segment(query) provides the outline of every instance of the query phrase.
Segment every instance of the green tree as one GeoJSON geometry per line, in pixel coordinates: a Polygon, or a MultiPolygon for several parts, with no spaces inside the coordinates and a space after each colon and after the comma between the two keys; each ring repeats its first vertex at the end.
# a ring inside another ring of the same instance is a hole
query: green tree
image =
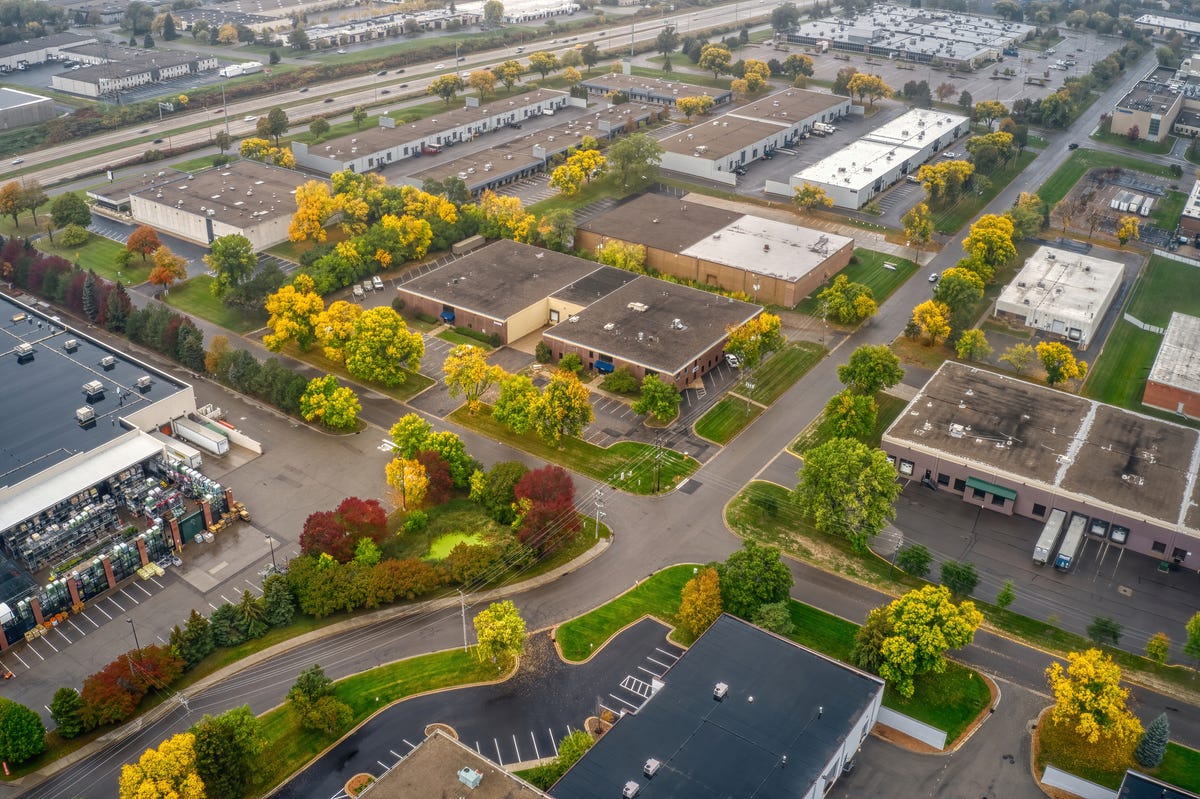
{"type": "Polygon", "coordinates": [[[850,281],[845,274],[838,274],[830,285],[818,293],[817,297],[822,311],[822,316],[842,324],[855,324],[874,315],[877,311],[877,306],[870,288],[864,284],[850,281]]]}
{"type": "Polygon", "coordinates": [[[519,81],[525,71],[524,67],[517,60],[508,60],[493,68],[493,73],[497,80],[504,84],[507,90],[511,92],[514,85],[519,81]]]}
{"type": "Polygon", "coordinates": [[[278,147],[280,138],[289,129],[290,121],[286,112],[281,107],[275,107],[270,110],[266,118],[268,123],[267,132],[273,137],[276,148],[278,147]]]}
{"type": "Polygon", "coordinates": [[[1018,343],[1004,351],[998,360],[1008,363],[1018,373],[1022,373],[1033,362],[1034,356],[1034,350],[1032,346],[1024,343],[1018,343]]]}
{"type": "Polygon", "coordinates": [[[1186,637],[1183,650],[1186,654],[1196,660],[1200,661],[1200,612],[1196,612],[1185,625],[1186,637]]]}
{"type": "Polygon", "coordinates": [[[998,593],[995,604],[1002,609],[1006,609],[1015,599],[1015,593],[1014,586],[1011,580],[1006,580],[1000,592],[998,593]]]}
{"type": "Polygon", "coordinates": [[[771,11],[771,26],[777,32],[782,32],[790,30],[796,25],[800,17],[800,12],[795,4],[789,2],[776,7],[771,11]]]}
{"type": "Polygon", "coordinates": [[[601,54],[598,46],[593,42],[589,42],[581,49],[580,54],[583,62],[586,66],[589,74],[600,59],[601,54]]]}
{"type": "Polygon", "coordinates": [[[1142,766],[1149,769],[1154,769],[1161,765],[1164,756],[1169,742],[1169,721],[1165,712],[1154,719],[1142,735],[1134,752],[1135,759],[1142,766]]]}
{"type": "Polygon", "coordinates": [[[765,604],[757,609],[751,620],[755,624],[779,635],[788,636],[794,632],[795,626],[791,618],[790,605],[790,600],[765,604]]]}
{"type": "Polygon", "coordinates": [[[975,271],[961,267],[954,267],[944,271],[933,292],[933,299],[948,306],[951,324],[958,329],[964,329],[973,321],[972,317],[977,315],[977,304],[984,294],[984,281],[975,271]]]}
{"type": "Polygon", "coordinates": [[[892,634],[892,628],[887,606],[873,608],[856,633],[850,659],[857,666],[878,675],[884,664],[883,644],[892,634]]]}
{"type": "Polygon", "coordinates": [[[900,365],[899,359],[887,345],[862,345],[852,353],[847,363],[838,367],[838,378],[848,388],[858,393],[870,396],[880,391],[897,385],[904,378],[904,370],[900,365]]]}
{"type": "Polygon", "coordinates": [[[1123,626],[1111,618],[1097,616],[1088,626],[1086,630],[1088,637],[1096,644],[1118,647],[1123,630],[1123,626]]]}
{"type": "Polygon", "coordinates": [[[632,404],[632,408],[635,413],[652,415],[658,422],[663,423],[668,422],[676,416],[682,398],[680,393],[674,384],[663,381],[657,375],[649,374],[642,381],[640,398],[632,404]]]}
{"type": "Polygon", "coordinates": [[[295,682],[287,695],[289,702],[298,703],[311,703],[323,697],[333,695],[333,683],[319,664],[315,664],[300,672],[295,682]]]}
{"type": "Polygon", "coordinates": [[[572,372],[557,370],[551,375],[548,383],[529,412],[534,429],[542,440],[548,443],[557,443],[563,435],[579,436],[585,427],[593,421],[594,415],[587,388],[581,384],[577,376],[572,372]]]}
{"type": "Polygon", "coordinates": [[[1133,745],[1142,734],[1142,726],[1139,720],[1127,707],[1128,691],[1120,686],[1121,671],[1108,655],[1094,648],[1082,652],[1070,652],[1067,657],[1068,664],[1066,669],[1056,660],[1046,670],[1047,682],[1055,698],[1055,704],[1050,714],[1051,723],[1067,726],[1088,743],[1095,744],[1103,741],[1115,750],[1133,745]]]}
{"type": "Polygon", "coordinates": [[[961,563],[953,560],[943,562],[941,566],[941,583],[958,596],[969,596],[978,585],[980,579],[973,563],[961,563]]]}
{"type": "Polygon", "coordinates": [[[956,352],[959,358],[965,361],[977,361],[987,357],[993,350],[986,337],[985,333],[980,328],[963,331],[955,345],[956,352]]]}
{"type": "Polygon", "coordinates": [[[556,208],[548,211],[539,218],[537,229],[540,241],[548,248],[562,252],[567,252],[573,247],[577,226],[574,212],[568,208],[556,208]]]}
{"type": "Polygon", "coordinates": [[[38,227],[37,209],[48,201],[49,197],[38,180],[30,178],[21,186],[20,201],[23,208],[30,211],[35,227],[38,227]]]}
{"type": "Polygon", "coordinates": [[[679,46],[679,36],[676,30],[673,26],[666,26],[658,34],[655,41],[655,50],[662,55],[664,59],[663,66],[664,71],[671,72],[672,68],[670,56],[679,46]]]}
{"type": "Polygon", "coordinates": [[[638,132],[620,138],[608,149],[608,160],[609,172],[613,177],[615,185],[627,188],[634,192],[641,190],[657,181],[661,159],[664,149],[655,139],[644,133],[638,132]]]}
{"type": "Polygon", "coordinates": [[[247,705],[227,711],[215,717],[206,714],[191,730],[195,738],[196,770],[204,785],[206,799],[240,799],[245,793],[250,777],[256,769],[256,760],[263,747],[260,722],[247,705]]]}
{"type": "Polygon", "coordinates": [[[214,144],[222,154],[227,150],[231,149],[233,142],[231,135],[223,130],[218,130],[213,139],[214,144]]]}
{"type": "Polygon", "coordinates": [[[485,24],[489,26],[499,26],[503,21],[504,11],[504,7],[500,0],[487,0],[483,6],[483,19],[485,24]]]}
{"type": "Polygon", "coordinates": [[[280,627],[285,626],[291,622],[295,612],[295,601],[286,577],[276,573],[267,576],[263,583],[263,603],[265,620],[272,627],[280,627]]]}
{"type": "Polygon", "coordinates": [[[490,660],[502,670],[518,659],[524,649],[526,634],[526,625],[515,605],[509,600],[494,602],[474,617],[473,623],[477,638],[476,653],[481,660],[490,660]]]}
{"type": "Polygon", "coordinates": [[[719,617],[723,610],[720,586],[720,580],[717,570],[712,567],[705,567],[689,580],[682,589],[681,600],[677,616],[678,622],[685,632],[693,638],[697,638],[719,617]]]}
{"type": "Polygon", "coordinates": [[[307,421],[317,421],[331,430],[352,430],[356,428],[361,405],[355,392],[347,386],[341,386],[334,375],[326,375],[309,381],[299,401],[301,415],[307,421]]]}
{"type": "Polygon", "coordinates": [[[502,379],[499,384],[499,394],[494,404],[492,416],[497,421],[519,435],[527,432],[534,427],[539,396],[538,391],[528,376],[521,374],[511,374],[502,379]]]}
{"type": "Polygon", "coordinates": [[[368,119],[368,113],[365,107],[361,106],[356,106],[353,110],[351,116],[357,130],[361,129],[362,124],[368,119]]]}
{"type": "Polygon", "coordinates": [[[904,572],[923,579],[928,575],[930,566],[932,562],[932,555],[926,546],[919,544],[909,544],[900,548],[897,553],[896,562],[904,572]]]}
{"type": "Polygon", "coordinates": [[[84,725],[82,717],[83,703],[78,691],[71,687],[61,687],[55,691],[50,707],[51,716],[55,723],[57,734],[64,739],[71,739],[76,737],[84,731],[84,725]]]}
{"type": "Polygon", "coordinates": [[[391,439],[393,454],[397,457],[408,459],[414,459],[418,453],[426,449],[428,441],[433,432],[432,425],[420,416],[414,413],[409,413],[399,419],[390,429],[389,434],[391,439]]]}
{"type": "Polygon", "coordinates": [[[872,433],[877,419],[877,408],[873,396],[855,393],[849,389],[845,389],[828,400],[823,413],[821,425],[823,431],[830,437],[852,438],[862,440],[872,433]]]}
{"type": "Polygon", "coordinates": [[[429,94],[441,97],[448,106],[450,102],[465,86],[461,77],[454,73],[448,73],[440,76],[432,80],[429,85],[427,90],[429,94]]]}
{"type": "Polygon", "coordinates": [[[1022,192],[1014,206],[1005,214],[1013,221],[1014,231],[1014,237],[1018,239],[1027,239],[1036,237],[1048,223],[1048,215],[1046,205],[1037,194],[1022,192]]]}
{"type": "Polygon", "coordinates": [[[416,371],[424,354],[424,341],[420,333],[409,331],[405,322],[391,307],[383,306],[364,311],[355,321],[353,338],[347,343],[345,350],[345,363],[350,376],[378,384],[391,388],[401,385],[407,378],[406,368],[416,371]]]}
{"type": "Polygon", "coordinates": [[[794,81],[801,77],[811,77],[814,73],[813,61],[809,56],[801,54],[791,54],[782,62],[781,68],[782,73],[794,81]]]}
{"type": "Polygon", "coordinates": [[[331,127],[329,122],[324,117],[318,117],[310,122],[309,129],[310,133],[319,141],[329,132],[331,127]]]}
{"type": "Polygon", "coordinates": [[[793,581],[791,573],[781,559],[778,549],[761,545],[748,538],[740,550],[735,551],[725,561],[715,566],[718,575],[722,606],[726,611],[745,619],[750,619],[761,605],[788,600],[793,581]]]}
{"type": "Polygon", "coordinates": [[[868,540],[882,529],[887,522],[895,516],[894,504],[900,490],[894,467],[888,461],[885,453],[853,439],[834,438],[806,452],[795,495],[798,508],[820,531],[845,537],[857,552],[865,551],[868,540]]]}
{"type": "Polygon", "coordinates": [[[240,286],[253,275],[258,262],[252,243],[242,234],[231,234],[214,238],[209,247],[209,254],[203,256],[204,263],[216,273],[212,285],[213,296],[221,297],[230,289],[240,286]]]}
{"type": "Polygon", "coordinates": [[[905,236],[911,246],[915,247],[918,252],[930,241],[935,229],[929,207],[926,203],[920,202],[913,206],[901,219],[905,236]]]}
{"type": "MultiPolygon", "coordinates": [[[[970,643],[983,617],[971,601],[954,602],[948,589],[943,586],[925,586],[909,592],[889,604],[886,610],[886,634],[878,644],[878,673],[902,696],[911,697],[915,691],[914,678],[923,674],[944,672],[946,667],[945,652],[963,647],[970,643]]],[[[872,642],[860,639],[855,643],[864,647],[872,642]]]]}
{"type": "Polygon", "coordinates": [[[84,200],[75,192],[69,191],[59,195],[51,202],[50,209],[51,219],[55,228],[60,229],[72,224],[85,228],[91,224],[90,209],[84,200]]]}
{"type": "Polygon", "coordinates": [[[265,613],[261,600],[253,595],[250,591],[245,590],[241,599],[235,606],[239,625],[248,641],[262,637],[269,628],[265,618],[265,613]]]}
{"type": "Polygon", "coordinates": [[[187,669],[193,668],[215,649],[215,644],[210,620],[192,608],[187,620],[182,628],[177,625],[172,631],[170,638],[170,645],[177,655],[182,659],[187,669]]]}
{"type": "Polygon", "coordinates": [[[516,517],[514,487],[529,469],[517,461],[508,461],[495,464],[486,472],[478,470],[471,475],[469,498],[480,505],[491,517],[501,524],[511,525],[516,517]]]}

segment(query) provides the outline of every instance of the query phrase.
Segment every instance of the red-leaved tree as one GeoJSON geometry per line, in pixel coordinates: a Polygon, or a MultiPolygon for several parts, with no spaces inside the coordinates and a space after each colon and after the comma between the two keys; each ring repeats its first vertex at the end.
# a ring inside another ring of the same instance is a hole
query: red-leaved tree
{"type": "Polygon", "coordinates": [[[451,498],[453,483],[448,463],[439,453],[431,450],[423,450],[416,455],[416,459],[424,468],[428,483],[425,498],[425,506],[434,506],[443,504],[451,498]]]}
{"type": "Polygon", "coordinates": [[[144,263],[150,254],[162,246],[156,231],[148,226],[142,225],[132,232],[126,242],[126,250],[130,252],[140,254],[144,263]]]}
{"type": "Polygon", "coordinates": [[[320,511],[312,514],[305,520],[300,539],[302,553],[316,556],[325,552],[343,564],[353,560],[359,539],[370,538],[379,546],[386,538],[387,514],[377,500],[363,500],[352,496],[342,501],[335,511],[320,511]]]}
{"type": "Polygon", "coordinates": [[[568,472],[560,466],[549,465],[542,468],[527,472],[514,486],[514,496],[519,500],[529,500],[530,506],[524,517],[518,536],[521,542],[541,553],[552,551],[562,543],[567,533],[576,531],[579,527],[579,517],[574,508],[574,484],[568,472]]]}

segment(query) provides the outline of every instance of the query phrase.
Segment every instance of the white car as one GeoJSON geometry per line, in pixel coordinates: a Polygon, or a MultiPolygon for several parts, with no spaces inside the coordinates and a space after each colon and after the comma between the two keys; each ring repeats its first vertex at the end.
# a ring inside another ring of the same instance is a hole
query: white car
{"type": "Polygon", "coordinates": [[[14,165],[18,165],[23,163],[24,162],[24,158],[17,158],[12,160],[11,164],[14,165]]]}
{"type": "Polygon", "coordinates": [[[443,63],[440,63],[435,66],[435,69],[443,69],[447,66],[443,63]]]}
{"type": "Polygon", "coordinates": [[[384,290],[384,285],[383,280],[377,275],[372,277],[372,284],[376,290],[384,290]]]}
{"type": "Polygon", "coordinates": [[[339,54],[347,54],[347,50],[343,48],[341,48],[336,51],[338,55],[339,54]]]}
{"type": "Polygon", "coordinates": [[[931,283],[937,283],[940,279],[940,272],[932,272],[927,279],[931,283]]]}
{"type": "Polygon", "coordinates": [[[248,115],[244,117],[244,122],[254,122],[258,120],[258,116],[252,115],[248,115]]]}
{"type": "Polygon", "coordinates": [[[733,368],[740,368],[740,361],[737,356],[731,353],[726,353],[724,357],[725,361],[727,365],[733,368]]]}

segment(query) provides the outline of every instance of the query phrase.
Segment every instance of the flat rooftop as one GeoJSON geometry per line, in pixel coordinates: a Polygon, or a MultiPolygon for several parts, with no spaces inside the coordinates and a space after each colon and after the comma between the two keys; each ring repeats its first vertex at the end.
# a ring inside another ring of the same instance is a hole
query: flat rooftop
{"type": "Polygon", "coordinates": [[[928,109],[913,109],[874,129],[862,137],[867,140],[892,145],[900,145],[918,148],[923,147],[927,139],[931,140],[969,121],[969,117],[928,109]]]}
{"type": "Polygon", "coordinates": [[[442,180],[451,177],[461,178],[466,184],[469,190],[474,191],[496,176],[518,171],[542,164],[544,160],[523,151],[525,148],[498,147],[447,161],[409,174],[414,180],[422,182],[429,179],[442,180]]]}
{"type": "Polygon", "coordinates": [[[832,255],[853,242],[851,238],[760,217],[745,215],[682,251],[681,254],[792,282],[796,282],[818,268],[832,255]]]}
{"type": "Polygon", "coordinates": [[[725,115],[789,125],[820,115],[828,110],[849,104],[850,98],[826,93],[795,88],[780,91],[733,109],[725,115]]]}
{"type": "Polygon", "coordinates": [[[151,50],[143,57],[118,60],[109,63],[90,66],[59,72],[56,76],[66,79],[97,83],[103,79],[117,79],[131,75],[139,75],[157,69],[172,67],[210,57],[205,54],[151,50]]]}
{"type": "Polygon", "coordinates": [[[1138,83],[1117,103],[1117,107],[1156,113],[1163,111],[1168,108],[1178,100],[1180,95],[1179,89],[1168,84],[1150,80],[1143,80],[1138,83]]]}
{"type": "Polygon", "coordinates": [[[474,799],[549,799],[548,795],[496,765],[476,752],[438,730],[412,749],[397,765],[377,780],[368,793],[374,799],[406,799],[469,796],[474,799]],[[467,768],[482,776],[478,786],[471,789],[459,779],[460,770],[467,768]]]}
{"type": "Polygon", "coordinates": [[[1124,277],[1125,266],[1121,263],[1061,249],[1041,246],[1028,258],[1020,271],[1002,291],[997,301],[997,309],[1008,311],[1020,309],[1030,316],[1052,316],[1065,322],[1075,321],[1089,327],[1106,309],[1104,303],[1124,277]]]}
{"type": "Polygon", "coordinates": [[[1192,187],[1182,212],[1182,216],[1196,218],[1200,218],[1200,180],[1196,180],[1192,187]]]}
{"type": "Polygon", "coordinates": [[[118,419],[185,389],[185,385],[158,371],[130,359],[53,320],[44,313],[6,296],[0,296],[0,382],[9,398],[0,417],[0,487],[12,486],[77,454],[98,449],[129,433],[118,419]],[[79,426],[74,411],[88,404],[95,412],[97,423],[89,428],[79,426]],[[98,379],[104,388],[103,396],[87,401],[82,386],[98,379]],[[33,358],[20,364],[14,348],[25,342],[34,346],[33,358]],[[137,379],[145,375],[152,377],[151,386],[145,392],[135,386],[137,379]],[[99,362],[108,355],[115,358],[114,368],[106,370],[99,362]],[[75,339],[78,348],[73,352],[65,350],[65,341],[75,339]]]}
{"type": "Polygon", "coordinates": [[[0,45],[0,59],[14,57],[48,48],[67,47],[96,41],[96,37],[91,35],[82,35],[64,32],[65,33],[55,33],[42,37],[0,45]]]}
{"type": "Polygon", "coordinates": [[[637,278],[637,274],[621,269],[605,265],[551,295],[565,302],[586,306],[600,299],[637,278]]]}
{"type": "Polygon", "coordinates": [[[402,284],[402,290],[498,321],[503,321],[598,269],[597,264],[577,257],[508,240],[499,240],[450,263],[402,284]]]}
{"type": "Polygon", "coordinates": [[[544,336],[615,357],[672,377],[684,370],[725,336],[728,328],[738,326],[755,317],[762,310],[759,306],[726,298],[707,292],[645,276],[638,277],[593,303],[582,311],[546,331],[544,336]]]}
{"type": "Polygon", "coordinates": [[[1019,482],[1032,480],[1171,525],[1182,525],[1197,489],[1194,471],[1200,456],[1200,434],[1195,430],[982,369],[946,361],[885,433],[885,439],[935,452],[943,452],[1019,482]]]}
{"type": "Polygon", "coordinates": [[[804,796],[882,688],[882,681],[723,613],[662,677],[664,684],[638,711],[624,715],[551,789],[554,796],[575,799],[610,799],[621,796],[623,785],[632,780],[640,784],[643,799],[677,799],[804,796]],[[657,758],[663,765],[652,779],[645,778],[641,769],[648,758],[657,758]],[[730,686],[722,701],[714,700],[714,687],[719,681],[730,686]]]}
{"type": "Polygon", "coordinates": [[[216,167],[136,192],[140,199],[175,208],[199,216],[208,216],[231,226],[244,228],[282,216],[292,217],[296,210],[294,192],[300,185],[314,178],[300,172],[244,158],[222,167],[216,167]]]}
{"type": "Polygon", "coordinates": [[[1149,375],[1148,380],[1191,392],[1200,393],[1200,318],[1177,312],[1173,312],[1149,375]]]}
{"type": "Polygon", "coordinates": [[[793,183],[805,182],[837,185],[859,190],[866,188],[889,170],[909,159],[912,170],[917,167],[918,149],[901,145],[891,145],[859,138],[837,152],[807,167],[793,176],[793,183]]]}
{"type": "Polygon", "coordinates": [[[1199,795],[1168,784],[1131,770],[1127,770],[1117,795],[1117,799],[1200,799],[1199,795]]]}
{"type": "Polygon", "coordinates": [[[189,173],[170,167],[164,167],[158,170],[148,170],[112,181],[101,186],[86,190],[89,197],[105,200],[112,204],[124,203],[128,202],[129,196],[142,190],[180,179],[186,179],[189,173]]]}
{"type": "Polygon", "coordinates": [[[580,85],[602,91],[627,91],[635,90],[656,98],[671,98],[701,96],[710,96],[715,100],[727,98],[732,95],[728,89],[719,89],[691,84],[681,80],[668,80],[609,72],[587,76],[581,81],[580,85]]]}
{"type": "Polygon", "coordinates": [[[1144,14],[1135,19],[1135,24],[1159,27],[1169,28],[1193,34],[1200,34],[1200,22],[1175,18],[1152,14],[1144,14]]]}
{"type": "Polygon", "coordinates": [[[0,87],[0,109],[11,109],[31,104],[50,101],[50,98],[11,88],[0,87]]]}
{"type": "Polygon", "coordinates": [[[620,204],[580,225],[581,230],[670,252],[680,252],[704,238],[726,227],[743,215],[737,212],[699,203],[691,203],[675,198],[653,193],[644,193],[620,204]]]}
{"type": "Polygon", "coordinates": [[[720,160],[777,133],[785,127],[785,123],[768,122],[755,119],[749,119],[726,114],[712,119],[708,118],[688,128],[659,139],[659,144],[668,152],[689,155],[710,160],[720,160]]]}

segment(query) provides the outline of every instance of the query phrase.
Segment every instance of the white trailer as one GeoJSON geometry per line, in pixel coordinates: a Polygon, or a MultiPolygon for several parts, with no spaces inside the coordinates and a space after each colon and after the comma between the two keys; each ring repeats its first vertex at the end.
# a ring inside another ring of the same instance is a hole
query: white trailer
{"type": "Polygon", "coordinates": [[[1140,210],[1140,214],[1143,218],[1149,216],[1153,209],[1154,203],[1154,199],[1151,197],[1147,197],[1143,203],[1140,210]]]}
{"type": "Polygon", "coordinates": [[[199,469],[202,465],[202,455],[200,451],[183,442],[155,430],[150,434],[164,444],[167,456],[194,469],[199,469]]]}
{"type": "Polygon", "coordinates": [[[262,71],[264,66],[261,62],[253,61],[249,62],[245,62],[240,65],[241,69],[241,74],[246,75],[256,73],[262,71]]]}
{"type": "Polygon", "coordinates": [[[226,78],[236,77],[243,74],[243,67],[239,64],[222,67],[219,71],[219,76],[226,78]]]}
{"type": "Polygon", "coordinates": [[[215,455],[225,455],[229,450],[229,441],[228,437],[202,424],[180,417],[172,422],[175,435],[215,455]]]}
{"type": "Polygon", "coordinates": [[[1054,566],[1056,570],[1068,572],[1072,570],[1079,555],[1084,539],[1084,534],[1089,517],[1073,512],[1067,531],[1055,560],[1054,566]]]}
{"type": "Polygon", "coordinates": [[[1033,562],[1039,565],[1046,565],[1054,553],[1063,529],[1064,522],[1066,517],[1065,511],[1058,509],[1053,509],[1050,514],[1036,543],[1033,553],[1033,562]]]}

